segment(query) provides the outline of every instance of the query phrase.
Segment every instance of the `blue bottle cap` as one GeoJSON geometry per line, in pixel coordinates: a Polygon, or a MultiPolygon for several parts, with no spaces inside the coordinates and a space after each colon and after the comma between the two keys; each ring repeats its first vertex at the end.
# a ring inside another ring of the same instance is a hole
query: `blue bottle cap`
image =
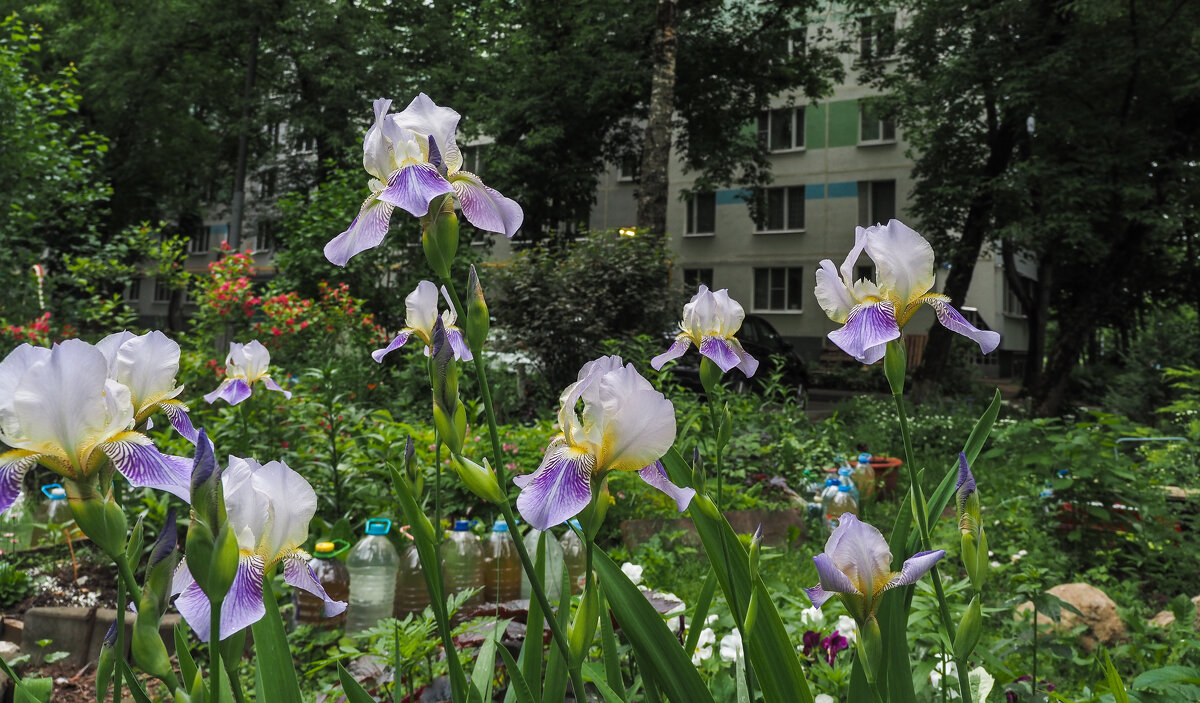
{"type": "Polygon", "coordinates": [[[502,520],[496,520],[492,527],[492,532],[508,532],[509,530],[508,524],[502,520]]]}
{"type": "Polygon", "coordinates": [[[470,530],[471,522],[466,520],[457,520],[454,524],[452,530],[456,532],[464,532],[470,530]]]}
{"type": "Polygon", "coordinates": [[[834,478],[828,478],[825,482],[825,487],[831,486],[835,486],[839,484],[838,480],[834,478]]]}
{"type": "Polygon", "coordinates": [[[858,461],[861,463],[865,462],[870,463],[872,454],[863,452],[865,453],[859,454],[858,461]]]}
{"type": "Polygon", "coordinates": [[[391,520],[384,518],[374,518],[366,521],[365,533],[368,535],[385,535],[389,533],[391,525],[391,520]]]}
{"type": "Polygon", "coordinates": [[[841,492],[850,492],[853,487],[848,484],[842,484],[837,488],[841,492]]]}
{"type": "Polygon", "coordinates": [[[847,466],[843,466],[845,467],[840,468],[838,472],[839,475],[850,475],[853,471],[847,466]]]}
{"type": "Polygon", "coordinates": [[[47,484],[40,489],[46,497],[52,500],[59,500],[66,499],[66,493],[61,484],[55,483],[51,484],[47,484]]]}

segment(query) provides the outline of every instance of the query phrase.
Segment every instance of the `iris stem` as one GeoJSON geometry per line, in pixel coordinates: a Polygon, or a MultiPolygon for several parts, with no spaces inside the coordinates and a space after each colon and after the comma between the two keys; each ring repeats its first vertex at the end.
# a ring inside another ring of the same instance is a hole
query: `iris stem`
{"type": "MultiPolygon", "coordinates": [[[[913,504],[923,551],[929,551],[931,547],[928,518],[923,494],[918,483],[910,429],[902,392],[893,393],[902,435],[910,485],[910,499],[913,504]]],[[[941,621],[949,642],[955,642],[956,630],[953,623],[937,565],[933,564],[929,572],[938,602],[941,621]]],[[[966,663],[954,655],[961,694],[963,701],[971,700],[969,677],[966,663]]]]}
{"type": "MultiPolygon", "coordinates": [[[[221,602],[214,603],[210,601],[210,634],[209,639],[210,661],[210,684],[209,699],[210,703],[220,703],[221,656],[220,651],[220,622],[221,602]]],[[[271,587],[269,581],[263,585],[267,588],[271,587]]]]}
{"type": "MultiPolygon", "coordinates": [[[[126,655],[125,644],[124,613],[127,607],[126,600],[125,578],[119,569],[117,588],[117,610],[115,614],[116,634],[116,656],[122,661],[126,655]]],[[[122,701],[123,677],[123,668],[119,663],[114,667],[113,678],[113,701],[122,701]]]]}

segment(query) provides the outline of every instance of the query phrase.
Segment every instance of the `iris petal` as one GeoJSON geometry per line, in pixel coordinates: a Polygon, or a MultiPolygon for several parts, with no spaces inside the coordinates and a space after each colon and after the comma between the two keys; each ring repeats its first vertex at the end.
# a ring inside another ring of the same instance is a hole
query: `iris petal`
{"type": "Polygon", "coordinates": [[[695,495],[695,490],[687,487],[680,487],[671,482],[667,475],[664,467],[659,460],[638,471],[640,477],[649,485],[661,491],[674,500],[680,513],[686,509],[695,495]]]}
{"type": "Polygon", "coordinates": [[[1000,342],[1000,336],[997,332],[980,330],[972,325],[953,307],[949,304],[945,296],[936,295],[922,297],[922,302],[926,302],[934,308],[939,322],[947,329],[975,341],[983,353],[990,353],[996,349],[1000,342]]]}
{"type": "Polygon", "coordinates": [[[885,589],[914,584],[938,562],[945,554],[945,550],[934,550],[918,553],[906,560],[902,566],[901,571],[893,575],[886,585],[885,589]]]}
{"type": "Polygon", "coordinates": [[[720,337],[705,337],[700,345],[700,353],[714,362],[724,373],[740,364],[741,360],[728,340],[720,337]]]}
{"type": "Polygon", "coordinates": [[[492,232],[501,233],[510,238],[518,231],[523,221],[523,211],[517,203],[484,184],[477,176],[465,171],[458,171],[450,179],[465,217],[475,227],[492,232]]]}
{"type": "Polygon", "coordinates": [[[514,482],[522,489],[517,500],[518,511],[536,529],[545,530],[578,514],[591,501],[590,478],[594,458],[570,448],[564,442],[558,441],[549,447],[540,466],[534,473],[514,478],[514,482]]]}
{"type": "Polygon", "coordinates": [[[185,500],[190,501],[190,487],[193,461],[187,458],[163,454],[157,449],[149,438],[137,432],[122,432],[99,447],[112,461],[114,466],[133,486],[148,487],[168,492],[185,500]]]}
{"type": "Polygon", "coordinates": [[[13,450],[0,454],[0,515],[15,503],[22,493],[22,479],[27,470],[36,462],[37,454],[21,450],[13,450]]]}
{"type": "Polygon", "coordinates": [[[359,213],[346,230],[327,243],[324,248],[324,253],[328,261],[338,266],[345,266],[351,257],[363,251],[374,248],[380,245],[388,232],[391,216],[395,206],[391,203],[380,200],[377,194],[373,194],[363,202],[359,213]]]}
{"type": "Polygon", "coordinates": [[[684,355],[690,347],[692,342],[690,336],[684,334],[678,336],[672,345],[663,353],[654,357],[651,361],[651,366],[656,370],[660,370],[666,362],[680,357],[684,355]]]}
{"type": "Polygon", "coordinates": [[[284,389],[273,379],[269,376],[262,376],[261,379],[265,387],[270,390],[282,393],[286,399],[291,399],[293,393],[284,389]]]}
{"type": "Polygon", "coordinates": [[[829,339],[844,351],[863,363],[868,364],[874,363],[883,357],[887,342],[900,338],[900,332],[895,315],[895,308],[889,300],[880,302],[860,304],[853,309],[843,327],[828,334],[829,339]]]}
{"type": "Polygon", "coordinates": [[[179,401],[172,400],[161,403],[160,406],[168,417],[171,424],[182,436],[193,444],[196,444],[198,437],[198,432],[193,425],[190,418],[187,407],[179,401]]]}
{"type": "Polygon", "coordinates": [[[382,363],[384,357],[389,353],[404,346],[404,345],[412,334],[411,330],[405,329],[397,334],[386,347],[376,350],[371,353],[372,358],[377,362],[382,363]]]}
{"type": "Polygon", "coordinates": [[[343,601],[336,601],[331,599],[315,576],[310,566],[298,552],[283,558],[284,572],[284,580],[290,585],[303,590],[324,601],[324,617],[333,617],[345,611],[347,607],[347,603],[343,601]]]}
{"type": "Polygon", "coordinates": [[[219,384],[218,388],[202,397],[210,404],[214,403],[218,399],[223,399],[231,405],[236,405],[250,397],[251,391],[249,384],[243,379],[239,378],[226,378],[219,384]]]}
{"type": "Polygon", "coordinates": [[[418,218],[428,215],[430,203],[440,195],[453,193],[454,190],[438,172],[434,166],[428,163],[409,164],[391,176],[387,186],[378,196],[380,200],[398,206],[418,218]]]}

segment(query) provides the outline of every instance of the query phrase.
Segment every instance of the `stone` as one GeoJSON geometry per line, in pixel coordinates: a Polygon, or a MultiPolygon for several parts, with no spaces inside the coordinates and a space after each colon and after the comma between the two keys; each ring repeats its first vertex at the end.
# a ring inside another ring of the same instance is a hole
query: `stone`
{"type": "MultiPolygon", "coordinates": [[[[1038,626],[1049,625],[1052,630],[1067,632],[1081,624],[1087,625],[1087,630],[1080,635],[1080,644],[1088,651],[1094,651],[1098,643],[1110,646],[1126,638],[1126,631],[1114,601],[1098,588],[1084,583],[1060,584],[1050,589],[1048,593],[1057,597],[1081,611],[1083,617],[1064,609],[1057,624],[1048,616],[1038,613],[1038,626]]],[[[1018,616],[1033,609],[1033,604],[1027,601],[1017,607],[1018,616]]]]}
{"type": "MultiPolygon", "coordinates": [[[[1168,628],[1176,621],[1175,615],[1169,610],[1162,610],[1149,620],[1149,624],[1159,627],[1168,628]]],[[[1193,629],[1200,631],[1200,596],[1196,596],[1191,599],[1196,608],[1193,625],[1193,629]]]]}
{"type": "MultiPolygon", "coordinates": [[[[35,607],[25,612],[22,649],[30,653],[34,664],[39,664],[46,653],[60,650],[68,652],[67,662],[80,665],[97,660],[104,636],[115,618],[116,612],[112,609],[94,609],[75,607],[35,607]],[[51,640],[50,644],[43,648],[36,645],[39,640],[51,640]]],[[[173,628],[180,619],[179,614],[167,613],[160,622],[160,634],[170,653],[174,650],[173,628]]],[[[127,612],[125,620],[130,634],[136,615],[127,612]]],[[[127,636],[126,643],[127,648],[132,638],[127,636]]]]}
{"type": "MultiPolygon", "coordinates": [[[[4,641],[0,641],[0,659],[3,659],[6,663],[11,661],[21,654],[20,649],[15,643],[4,641]]],[[[0,698],[3,697],[8,686],[9,682],[8,676],[4,673],[0,671],[0,698]]]]}

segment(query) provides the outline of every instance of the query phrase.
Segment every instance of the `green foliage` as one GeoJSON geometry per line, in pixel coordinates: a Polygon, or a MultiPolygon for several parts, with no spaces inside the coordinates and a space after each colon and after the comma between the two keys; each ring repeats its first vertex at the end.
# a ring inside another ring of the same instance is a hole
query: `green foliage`
{"type": "Polygon", "coordinates": [[[0,563],[0,607],[8,607],[19,602],[29,595],[33,591],[32,581],[26,572],[17,568],[12,564],[6,561],[0,563]]]}
{"type": "Polygon", "coordinates": [[[670,287],[670,264],[663,240],[645,237],[621,237],[612,231],[592,233],[557,250],[540,244],[522,251],[499,271],[504,303],[492,307],[499,324],[519,334],[520,344],[539,361],[550,388],[558,389],[573,381],[582,363],[597,356],[602,340],[644,334],[654,334],[672,329],[682,295],[670,287]]]}

